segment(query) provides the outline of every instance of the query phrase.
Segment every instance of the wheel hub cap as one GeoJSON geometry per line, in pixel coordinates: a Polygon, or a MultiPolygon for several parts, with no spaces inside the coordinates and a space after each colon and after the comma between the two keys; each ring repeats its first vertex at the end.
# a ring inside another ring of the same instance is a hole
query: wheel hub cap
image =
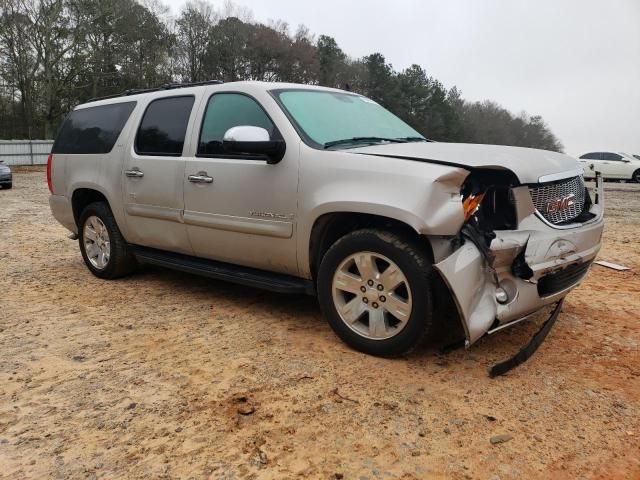
{"type": "Polygon", "coordinates": [[[87,257],[92,266],[98,269],[104,269],[108,264],[110,256],[110,241],[108,232],[106,227],[100,218],[96,216],[89,216],[85,222],[83,229],[83,241],[87,257]]]}
{"type": "Polygon", "coordinates": [[[351,330],[368,339],[383,340],[395,336],[406,326],[412,311],[412,302],[409,283],[405,275],[395,263],[383,255],[372,252],[359,252],[346,258],[339,266],[334,275],[332,283],[332,292],[334,304],[341,319],[351,330]]]}

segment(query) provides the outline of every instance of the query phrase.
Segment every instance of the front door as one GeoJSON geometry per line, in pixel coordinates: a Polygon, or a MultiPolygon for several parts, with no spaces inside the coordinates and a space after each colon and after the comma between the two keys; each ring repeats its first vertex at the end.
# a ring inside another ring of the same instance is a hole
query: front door
{"type": "Polygon", "coordinates": [[[220,92],[212,95],[206,103],[201,129],[198,136],[196,155],[187,159],[184,179],[185,221],[189,238],[196,255],[216,260],[289,274],[297,274],[295,228],[298,176],[298,147],[289,144],[284,157],[278,164],[267,164],[266,159],[256,156],[227,154],[222,148],[222,139],[227,130],[236,126],[256,126],[266,129],[273,138],[280,138],[280,132],[260,104],[253,98],[245,94],[220,92]]]}
{"type": "Polygon", "coordinates": [[[185,139],[194,102],[194,95],[161,98],[151,101],[145,111],[135,138],[133,148],[125,160],[123,170],[125,214],[129,233],[128,241],[135,244],[183,253],[192,254],[185,226],[182,220],[185,159],[182,154],[185,139]]]}

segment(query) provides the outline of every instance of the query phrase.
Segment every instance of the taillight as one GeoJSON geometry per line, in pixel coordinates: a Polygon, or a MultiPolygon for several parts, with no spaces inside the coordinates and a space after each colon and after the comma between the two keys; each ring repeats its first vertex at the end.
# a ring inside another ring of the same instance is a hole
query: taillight
{"type": "Polygon", "coordinates": [[[47,162],[47,182],[50,193],[53,194],[53,189],[51,175],[52,172],[53,154],[49,154],[47,162]]]}

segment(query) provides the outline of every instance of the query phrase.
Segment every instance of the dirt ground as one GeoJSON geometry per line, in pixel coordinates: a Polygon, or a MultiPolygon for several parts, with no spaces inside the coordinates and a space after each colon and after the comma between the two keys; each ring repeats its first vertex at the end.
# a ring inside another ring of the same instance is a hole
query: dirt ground
{"type": "Polygon", "coordinates": [[[384,360],[351,351],[336,338],[321,316],[314,298],[280,295],[149,267],[128,278],[107,283],[92,276],[83,264],[76,244],[50,215],[43,169],[23,169],[15,173],[14,190],[0,190],[0,478],[145,478],[286,479],[291,478],[400,479],[640,478],[640,185],[608,183],[605,242],[599,258],[627,265],[633,270],[621,273],[595,265],[583,285],[568,296],[562,314],[541,348],[528,362],[501,378],[489,379],[486,368],[516,352],[537,329],[535,322],[525,323],[486,338],[470,348],[441,356],[437,345],[426,346],[404,359],[384,360]],[[492,444],[490,438],[500,435],[512,437],[508,442],[492,444]]]}

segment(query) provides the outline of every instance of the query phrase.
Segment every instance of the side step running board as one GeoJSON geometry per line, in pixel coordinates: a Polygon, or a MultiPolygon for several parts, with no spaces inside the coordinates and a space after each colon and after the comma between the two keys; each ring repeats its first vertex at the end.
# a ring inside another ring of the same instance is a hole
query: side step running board
{"type": "Polygon", "coordinates": [[[205,259],[139,246],[132,246],[134,254],[140,262],[168,268],[207,277],[267,290],[280,293],[299,294],[316,294],[312,281],[287,275],[205,259]]]}

